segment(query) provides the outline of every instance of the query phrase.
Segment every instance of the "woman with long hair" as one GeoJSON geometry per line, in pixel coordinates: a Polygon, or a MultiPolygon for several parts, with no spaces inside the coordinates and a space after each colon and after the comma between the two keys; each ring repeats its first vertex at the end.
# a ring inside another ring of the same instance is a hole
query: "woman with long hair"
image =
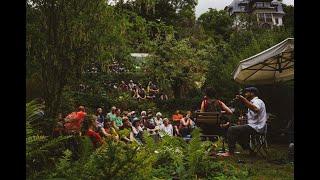
{"type": "Polygon", "coordinates": [[[96,131],[97,126],[96,122],[97,120],[97,116],[93,115],[87,115],[84,117],[83,126],[83,130],[84,134],[90,138],[92,142],[94,147],[96,148],[100,146],[103,142],[101,136],[96,131]]]}

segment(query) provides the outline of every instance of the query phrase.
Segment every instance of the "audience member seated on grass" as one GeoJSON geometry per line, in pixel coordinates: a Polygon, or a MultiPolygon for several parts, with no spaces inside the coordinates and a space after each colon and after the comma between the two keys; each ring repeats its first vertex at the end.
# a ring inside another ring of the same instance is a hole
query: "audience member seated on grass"
{"type": "Polygon", "coordinates": [[[121,116],[121,111],[118,107],[115,112],[116,112],[115,116],[111,116],[111,117],[110,121],[112,122],[112,126],[117,130],[119,129],[119,127],[123,126],[123,124],[121,116]]]}
{"type": "Polygon", "coordinates": [[[187,111],[186,116],[191,119],[191,127],[194,128],[195,124],[193,115],[191,111],[187,111]]]}
{"type": "Polygon", "coordinates": [[[135,139],[141,144],[142,144],[143,140],[143,130],[140,125],[140,120],[137,118],[136,117],[133,121],[132,126],[132,131],[135,139]]]}
{"type": "Polygon", "coordinates": [[[97,117],[94,115],[86,115],[85,118],[83,126],[84,131],[86,136],[88,136],[91,140],[95,148],[99,147],[103,142],[101,136],[95,131],[96,129],[97,123],[96,125],[97,117]]]}
{"type": "Polygon", "coordinates": [[[97,124],[98,130],[99,130],[104,127],[105,117],[104,117],[102,108],[98,108],[96,112],[97,120],[97,124]]]}
{"type": "Polygon", "coordinates": [[[216,92],[213,88],[209,87],[210,88],[206,88],[205,93],[205,95],[201,103],[200,112],[219,112],[229,114],[233,114],[233,113],[230,108],[225,105],[222,101],[216,98],[216,92]]]}
{"type": "Polygon", "coordinates": [[[139,89],[140,88],[136,85],[135,85],[132,90],[131,93],[132,91],[132,97],[138,99],[139,95],[139,91],[138,93],[139,89]]]}
{"type": "Polygon", "coordinates": [[[159,127],[162,123],[163,125],[162,114],[159,112],[157,112],[156,115],[157,116],[153,118],[153,120],[155,124],[156,127],[159,127]]]}
{"type": "Polygon", "coordinates": [[[178,128],[180,124],[180,121],[183,117],[183,115],[181,115],[179,110],[178,109],[175,113],[175,114],[172,115],[172,122],[174,129],[174,130],[176,134],[176,135],[180,136],[179,128],[178,128]]]}
{"type": "Polygon", "coordinates": [[[141,118],[141,122],[140,126],[141,126],[143,130],[146,130],[149,125],[147,118],[147,116],[141,116],[140,120],[141,118]]]}
{"type": "Polygon", "coordinates": [[[124,92],[129,90],[129,88],[127,84],[123,81],[122,80],[120,85],[121,86],[119,86],[122,91],[124,91],[124,92]]]}
{"type": "Polygon", "coordinates": [[[73,131],[78,132],[80,132],[81,126],[82,123],[86,114],[84,106],[79,106],[78,110],[77,112],[73,112],[68,115],[65,119],[66,119],[66,123],[64,124],[65,130],[69,133],[73,131]]]}
{"type": "Polygon", "coordinates": [[[169,122],[168,118],[164,118],[163,120],[163,124],[160,125],[159,132],[160,137],[162,137],[166,135],[173,136],[173,128],[171,124],[169,124],[169,122]]]}
{"type": "Polygon", "coordinates": [[[131,81],[130,79],[128,86],[129,90],[132,91],[133,91],[135,84],[132,79],[131,81]]]}
{"type": "Polygon", "coordinates": [[[129,112],[127,111],[123,111],[122,114],[122,118],[126,118],[124,117],[130,118],[128,116],[129,112]]]}
{"type": "Polygon", "coordinates": [[[139,100],[143,100],[147,98],[146,96],[146,92],[145,92],[144,88],[139,88],[138,90],[137,99],[139,100]]]}
{"type": "Polygon", "coordinates": [[[151,109],[148,109],[147,115],[149,123],[154,126],[156,126],[153,116],[153,113],[151,109]]]}
{"type": "Polygon", "coordinates": [[[105,137],[110,138],[117,141],[119,140],[119,136],[115,129],[112,127],[112,123],[111,121],[107,121],[104,123],[104,127],[103,130],[102,128],[100,132],[104,138],[105,137]]]}
{"type": "Polygon", "coordinates": [[[141,111],[140,115],[141,119],[143,116],[147,116],[147,112],[145,111],[141,111]]]}
{"type": "Polygon", "coordinates": [[[137,116],[137,112],[136,111],[132,111],[128,113],[128,117],[130,122],[133,122],[133,119],[137,116]]]}
{"type": "Polygon", "coordinates": [[[260,99],[258,97],[259,92],[257,88],[253,87],[249,87],[244,90],[244,98],[242,95],[238,95],[235,97],[239,100],[248,108],[247,119],[248,124],[244,125],[232,126],[228,129],[227,136],[229,151],[220,155],[225,156],[229,156],[234,155],[235,146],[237,141],[240,145],[241,145],[244,150],[249,150],[250,154],[253,154],[253,152],[249,145],[249,135],[255,133],[262,133],[264,130],[266,123],[267,119],[267,115],[265,106],[264,102],[260,99]]]}
{"type": "Polygon", "coordinates": [[[136,142],[136,141],[133,134],[132,129],[132,127],[128,119],[124,119],[123,124],[119,129],[119,131],[120,139],[125,142],[128,143],[136,142]]]}
{"type": "Polygon", "coordinates": [[[152,83],[150,88],[150,92],[154,93],[154,95],[158,94],[159,93],[159,89],[157,87],[154,83],[152,83]]]}
{"type": "Polygon", "coordinates": [[[148,85],[147,86],[147,92],[149,95],[151,87],[152,83],[152,81],[149,81],[148,85]]]}
{"type": "Polygon", "coordinates": [[[155,130],[155,126],[152,124],[150,122],[147,116],[144,116],[143,115],[142,120],[143,129],[152,134],[153,134],[155,130]]]}
{"type": "Polygon", "coordinates": [[[157,94],[159,93],[159,89],[155,86],[157,85],[155,85],[150,81],[147,87],[148,99],[155,99],[157,94]]]}
{"type": "Polygon", "coordinates": [[[106,120],[110,120],[114,118],[116,115],[116,111],[117,109],[114,105],[113,107],[112,105],[111,110],[108,114],[107,112],[106,119],[106,120]]]}
{"type": "Polygon", "coordinates": [[[180,133],[182,136],[183,137],[187,137],[185,136],[190,135],[192,129],[194,124],[190,117],[190,114],[185,114],[185,116],[180,120],[180,124],[179,129],[180,133]]]}

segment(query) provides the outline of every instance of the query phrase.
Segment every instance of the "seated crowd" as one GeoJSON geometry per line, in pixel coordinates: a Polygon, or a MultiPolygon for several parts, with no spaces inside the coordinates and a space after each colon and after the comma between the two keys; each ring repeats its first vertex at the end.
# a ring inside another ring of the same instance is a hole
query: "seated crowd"
{"type": "MultiPolygon", "coordinates": [[[[144,144],[143,134],[147,133],[155,138],[161,138],[166,135],[173,136],[179,136],[188,138],[192,130],[195,126],[195,120],[190,110],[183,115],[177,110],[170,119],[163,117],[159,111],[154,115],[151,110],[146,111],[142,111],[138,114],[136,111],[126,112],[121,112],[120,108],[112,107],[110,112],[105,115],[102,108],[98,108],[95,115],[87,116],[84,106],[80,106],[77,112],[72,112],[64,118],[59,114],[56,132],[63,133],[80,133],[82,129],[82,134],[89,136],[92,140],[93,144],[97,147],[97,143],[103,143],[102,138],[110,138],[116,141],[122,141],[128,143],[144,144]]],[[[266,129],[267,116],[264,102],[258,96],[259,92],[257,88],[253,87],[247,87],[241,95],[237,95],[235,99],[244,105],[249,110],[244,118],[244,112],[240,113],[239,123],[233,125],[228,119],[228,115],[234,115],[234,109],[230,108],[223,102],[216,97],[215,89],[211,88],[206,88],[206,95],[201,102],[200,113],[213,112],[218,112],[222,115],[219,127],[223,130],[229,147],[229,151],[219,155],[226,156],[233,156],[237,142],[246,150],[249,150],[250,154],[255,154],[249,145],[249,136],[255,134],[263,134],[266,129]]],[[[129,84],[129,88],[134,86],[129,84]]]]}
{"type": "Polygon", "coordinates": [[[99,144],[103,143],[103,139],[111,139],[115,141],[121,141],[127,143],[134,143],[141,144],[145,143],[142,135],[146,133],[156,139],[160,139],[166,135],[171,136],[178,136],[185,137],[191,134],[192,130],[195,126],[191,111],[186,112],[183,116],[178,110],[174,115],[173,114],[171,119],[164,117],[161,112],[156,112],[155,116],[151,110],[138,112],[134,111],[129,112],[123,111],[121,113],[121,109],[114,106],[111,109],[109,113],[104,113],[102,108],[97,108],[96,113],[89,116],[85,111],[84,106],[80,106],[77,111],[71,113],[64,118],[61,113],[58,116],[57,125],[54,131],[56,135],[69,134],[77,134],[89,136],[96,148],[99,144]]]}
{"type": "Polygon", "coordinates": [[[131,92],[132,97],[133,97],[139,100],[149,99],[154,100],[154,99],[167,100],[168,98],[168,96],[159,89],[156,85],[156,84],[151,81],[148,84],[146,88],[145,88],[140,84],[142,83],[134,83],[133,80],[130,80],[128,84],[124,81],[121,81],[120,85],[119,86],[120,90],[125,92],[127,91],[131,92]]]}

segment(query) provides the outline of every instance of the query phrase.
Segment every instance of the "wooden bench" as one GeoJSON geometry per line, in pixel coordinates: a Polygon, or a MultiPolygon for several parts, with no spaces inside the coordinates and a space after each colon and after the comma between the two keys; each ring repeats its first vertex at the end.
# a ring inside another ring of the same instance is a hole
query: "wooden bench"
{"type": "Polygon", "coordinates": [[[218,138],[220,121],[221,113],[219,112],[195,112],[195,116],[196,120],[195,119],[196,126],[200,128],[202,133],[201,137],[207,140],[217,140],[218,138]]]}

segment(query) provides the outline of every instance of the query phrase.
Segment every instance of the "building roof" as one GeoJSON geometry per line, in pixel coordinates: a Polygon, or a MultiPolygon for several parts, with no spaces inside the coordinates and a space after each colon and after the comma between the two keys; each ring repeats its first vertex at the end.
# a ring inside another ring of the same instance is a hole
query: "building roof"
{"type": "Polygon", "coordinates": [[[225,8],[228,9],[231,14],[238,12],[247,12],[243,9],[240,8],[241,4],[244,4],[250,2],[247,0],[233,0],[230,5],[229,5],[225,8]]]}
{"type": "Polygon", "coordinates": [[[278,6],[276,8],[276,13],[285,14],[285,12],[283,10],[282,3],[276,0],[274,0],[271,2],[271,6],[272,5],[278,6]]]}
{"type": "MultiPolygon", "coordinates": [[[[229,11],[231,15],[234,13],[246,12],[247,11],[243,8],[240,8],[246,6],[251,1],[253,0],[233,0],[230,5],[226,6],[226,8],[225,9],[229,11]]],[[[276,11],[275,13],[285,14],[283,10],[282,3],[276,0],[273,0],[271,3],[272,6],[276,6],[276,11]]]]}

